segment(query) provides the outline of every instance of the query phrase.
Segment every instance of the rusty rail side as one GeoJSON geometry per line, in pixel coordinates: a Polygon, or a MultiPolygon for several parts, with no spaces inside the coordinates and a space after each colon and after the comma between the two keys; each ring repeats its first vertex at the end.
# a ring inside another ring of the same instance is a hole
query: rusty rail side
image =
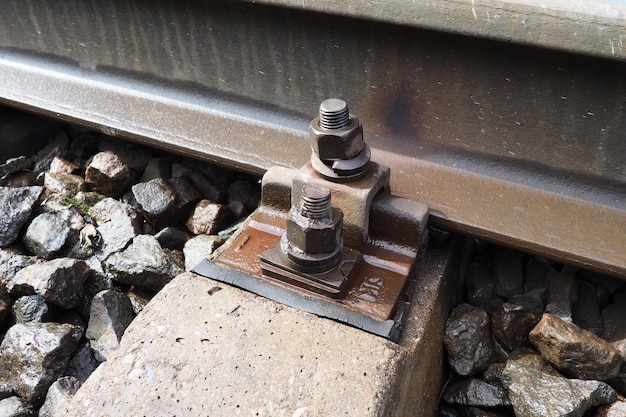
{"type": "Polygon", "coordinates": [[[345,98],[363,123],[374,160],[392,167],[392,192],[427,203],[437,224],[619,275],[626,275],[626,139],[626,63],[380,23],[237,2],[139,1],[84,2],[76,0],[57,3],[36,1],[9,3],[0,16],[0,102],[84,124],[109,133],[218,161],[244,170],[261,172],[274,164],[297,168],[309,158],[306,128],[320,101],[332,96],[345,98]]]}

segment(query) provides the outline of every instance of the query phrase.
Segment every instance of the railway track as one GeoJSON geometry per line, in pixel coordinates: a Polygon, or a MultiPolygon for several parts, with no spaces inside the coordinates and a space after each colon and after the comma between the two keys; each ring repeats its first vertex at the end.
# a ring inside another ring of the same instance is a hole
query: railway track
{"type": "MultiPolygon", "coordinates": [[[[406,326],[412,336],[422,330],[410,318],[412,295],[401,290],[414,287],[409,277],[420,251],[427,215],[428,224],[622,278],[626,275],[626,174],[624,168],[626,111],[626,6],[619,3],[559,3],[547,8],[531,1],[493,3],[440,0],[423,5],[370,1],[367,6],[283,0],[254,2],[113,2],[87,3],[72,0],[61,4],[35,1],[9,4],[0,18],[0,103],[94,129],[100,132],[265,176],[263,205],[236,239],[198,272],[319,315],[341,321],[391,339],[410,351],[398,330],[406,326]],[[353,166],[367,148],[360,146],[353,156],[324,158],[315,144],[326,132],[311,134],[311,119],[327,97],[342,97],[350,106],[350,119],[339,130],[360,119],[371,159],[353,166]],[[326,194],[345,205],[339,221],[329,207],[323,210],[329,227],[344,230],[329,251],[354,250],[328,262],[346,277],[317,279],[316,274],[335,274],[311,265],[305,235],[318,216],[302,222],[326,194]],[[402,281],[392,295],[358,292],[379,278],[381,270],[391,271],[386,283],[402,281]],[[335,178],[325,170],[334,161],[349,161],[350,173],[335,178]],[[231,267],[243,265],[240,251],[255,262],[234,275],[231,267]],[[281,284],[258,284],[257,269],[281,284]],[[341,300],[334,304],[318,306],[320,295],[341,300]],[[352,177],[366,183],[357,199],[352,177]],[[355,281],[344,265],[364,273],[355,281]],[[249,239],[260,239],[262,243],[250,252],[249,239]],[[305,296],[290,293],[292,286],[303,287],[305,296]],[[390,257],[380,264],[378,249],[390,257]],[[293,262],[282,264],[281,251],[293,262]],[[406,238],[403,227],[417,232],[406,238]],[[301,201],[315,200],[313,209],[301,201]]],[[[430,300],[446,306],[452,296],[438,286],[430,300]]],[[[436,335],[444,316],[430,312],[437,326],[424,329],[436,335]]],[[[3,160],[20,153],[21,144],[0,153],[3,160]]]]}
{"type": "Polygon", "coordinates": [[[626,222],[623,161],[624,147],[624,6],[618,3],[560,4],[546,10],[530,1],[497,5],[440,1],[422,7],[396,3],[350,7],[314,2],[303,8],[288,1],[268,2],[297,9],[245,3],[215,2],[97,3],[70,2],[59,5],[36,1],[10,4],[0,18],[0,100],[7,104],[79,123],[110,133],[259,173],[275,165],[297,168],[308,159],[305,128],[323,98],[341,96],[361,119],[375,160],[395,169],[390,181],[394,193],[428,204],[434,224],[620,276],[626,272],[625,238],[626,222]]]}

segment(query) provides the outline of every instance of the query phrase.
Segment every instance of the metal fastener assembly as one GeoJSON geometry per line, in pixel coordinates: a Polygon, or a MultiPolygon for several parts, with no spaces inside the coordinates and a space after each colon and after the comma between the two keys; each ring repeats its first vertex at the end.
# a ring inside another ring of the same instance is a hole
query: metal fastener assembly
{"type": "Polygon", "coordinates": [[[363,131],[361,123],[358,118],[350,116],[347,103],[341,99],[331,98],[322,102],[319,108],[319,116],[313,119],[309,127],[309,135],[312,151],[311,162],[315,170],[320,174],[330,180],[347,180],[359,178],[366,172],[371,156],[370,150],[363,140],[363,131]]]}
{"type": "Polygon", "coordinates": [[[313,185],[307,185],[303,190],[302,198],[298,206],[294,205],[289,212],[286,225],[286,230],[281,239],[281,250],[294,265],[295,269],[310,273],[317,273],[326,271],[336,266],[339,261],[343,244],[342,239],[342,226],[343,214],[340,209],[331,207],[331,197],[329,188],[313,185]]]}

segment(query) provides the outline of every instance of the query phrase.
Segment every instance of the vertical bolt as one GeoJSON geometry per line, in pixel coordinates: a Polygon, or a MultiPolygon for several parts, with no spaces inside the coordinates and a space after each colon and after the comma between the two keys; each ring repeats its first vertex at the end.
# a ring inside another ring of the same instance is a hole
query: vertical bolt
{"type": "Polygon", "coordinates": [[[346,127],[350,124],[350,119],[348,105],[344,100],[332,98],[322,102],[319,108],[319,114],[320,126],[325,129],[334,130],[342,129],[346,127]]]}
{"type": "Polygon", "coordinates": [[[330,191],[328,188],[317,185],[308,184],[303,187],[299,210],[301,215],[308,218],[318,220],[329,219],[332,217],[331,198],[330,191]]]}

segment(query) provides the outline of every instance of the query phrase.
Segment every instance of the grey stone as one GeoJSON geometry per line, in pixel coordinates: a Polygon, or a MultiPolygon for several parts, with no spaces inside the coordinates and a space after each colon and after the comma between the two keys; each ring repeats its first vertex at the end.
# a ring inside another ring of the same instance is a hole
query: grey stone
{"type": "Polygon", "coordinates": [[[91,271],[84,284],[84,290],[86,295],[90,300],[99,292],[104,290],[113,288],[112,276],[104,271],[101,262],[97,256],[93,256],[86,259],[85,262],[87,264],[91,271]]]}
{"type": "Polygon", "coordinates": [[[465,283],[467,302],[472,305],[479,307],[483,306],[495,297],[494,289],[495,285],[493,279],[490,269],[482,263],[474,262],[468,266],[465,278],[465,283]]]}
{"type": "Polygon", "coordinates": [[[462,417],[501,417],[506,416],[506,414],[502,414],[485,410],[477,407],[462,407],[461,412],[462,417]]]}
{"type": "Polygon", "coordinates": [[[158,221],[163,220],[170,216],[175,208],[176,198],[176,193],[173,187],[166,181],[160,178],[158,178],[145,183],[140,183],[136,184],[131,187],[133,197],[142,210],[153,219],[158,221]]]}
{"type": "Polygon", "coordinates": [[[53,313],[53,312],[43,298],[39,295],[30,295],[18,298],[13,305],[13,315],[16,323],[37,322],[42,322],[49,321],[53,313]]]}
{"type": "Polygon", "coordinates": [[[31,159],[25,156],[19,156],[19,157],[7,159],[4,163],[0,165],[0,178],[13,173],[29,168],[32,164],[31,159]]]}
{"type": "Polygon", "coordinates": [[[41,262],[43,261],[34,256],[26,256],[13,249],[0,249],[0,286],[5,285],[14,278],[15,274],[20,270],[37,262],[41,262]]]}
{"type": "Polygon", "coordinates": [[[545,310],[546,313],[554,314],[564,320],[570,322],[572,321],[571,314],[571,308],[577,297],[577,281],[575,276],[568,272],[561,272],[551,276],[549,280],[548,295],[548,303],[545,310]]]}
{"type": "Polygon", "coordinates": [[[449,403],[454,404],[468,406],[491,407],[499,407],[511,405],[506,391],[503,387],[496,385],[492,385],[478,378],[465,378],[446,387],[442,395],[443,399],[449,403]]]}
{"type": "Polygon", "coordinates": [[[61,156],[64,151],[68,149],[69,145],[69,138],[65,132],[59,132],[56,136],[54,140],[39,151],[34,158],[34,166],[33,170],[37,175],[45,171],[49,170],[51,164],[55,157],[61,156]]]}
{"type": "Polygon", "coordinates": [[[534,417],[538,416],[547,417],[581,417],[590,407],[615,401],[617,393],[605,382],[564,378],[538,355],[519,351],[513,354],[507,363],[503,376],[516,417],[534,417]]]}
{"type": "Polygon", "coordinates": [[[132,243],[128,248],[121,252],[112,255],[105,261],[106,269],[115,276],[117,281],[156,291],[160,289],[175,276],[179,274],[182,270],[167,252],[162,249],[159,243],[154,236],[148,235],[139,235],[134,238],[132,243]]]}
{"type": "Polygon", "coordinates": [[[600,407],[596,412],[593,417],[622,417],[626,416],[626,402],[622,401],[616,401],[614,403],[600,407]]]}
{"type": "Polygon", "coordinates": [[[70,358],[74,345],[72,338],[72,326],[66,324],[46,323],[29,323],[25,324],[16,324],[9,329],[0,347],[0,373],[5,379],[10,382],[13,389],[21,398],[34,405],[40,405],[43,401],[49,387],[64,371],[70,358]]]}
{"type": "Polygon", "coordinates": [[[86,336],[90,341],[90,345],[95,354],[95,358],[101,362],[105,361],[111,353],[119,348],[119,342],[125,330],[133,319],[133,313],[130,301],[126,295],[120,292],[112,290],[106,290],[97,294],[92,301],[91,306],[91,310],[89,323],[87,327],[86,336]]]}
{"type": "Polygon", "coordinates": [[[524,287],[525,293],[535,289],[547,289],[548,285],[547,278],[549,267],[546,261],[537,257],[533,257],[525,264],[524,283],[524,287]]]}
{"type": "Polygon", "coordinates": [[[213,235],[199,235],[188,240],[185,244],[183,250],[185,261],[185,270],[190,271],[198,265],[201,261],[207,257],[225,241],[222,237],[213,235]]]}
{"type": "Polygon", "coordinates": [[[501,297],[507,298],[524,292],[524,285],[523,266],[520,252],[501,247],[495,248],[493,273],[495,284],[495,294],[501,297]]]}
{"type": "Polygon", "coordinates": [[[592,284],[582,280],[578,280],[577,287],[577,298],[572,308],[572,319],[575,324],[598,335],[602,335],[604,332],[604,326],[599,302],[596,294],[595,286],[592,284]]]}
{"type": "Polygon", "coordinates": [[[545,359],[561,370],[582,379],[588,379],[605,380],[613,378],[618,375],[623,362],[619,351],[608,342],[592,333],[551,314],[544,314],[541,320],[529,335],[529,340],[545,359]]]}
{"type": "Polygon", "coordinates": [[[100,142],[99,149],[103,152],[110,152],[118,156],[123,163],[133,170],[137,171],[141,171],[145,169],[148,163],[152,158],[152,153],[151,149],[140,145],[134,144],[130,142],[112,139],[113,140],[104,140],[100,142]]]}
{"type": "Polygon", "coordinates": [[[199,170],[190,168],[183,164],[179,163],[174,163],[172,166],[172,178],[181,177],[186,177],[190,179],[203,198],[213,202],[220,202],[223,197],[223,193],[219,187],[215,186],[209,177],[208,177],[199,170]]]}
{"type": "Polygon", "coordinates": [[[461,416],[460,412],[456,410],[456,408],[443,402],[440,402],[438,408],[438,412],[437,417],[461,417],[461,416]]]}
{"type": "Polygon", "coordinates": [[[154,158],[149,161],[146,166],[140,181],[144,183],[157,178],[166,179],[172,177],[172,165],[173,159],[169,157],[162,158],[154,158]]]}
{"type": "Polygon", "coordinates": [[[81,386],[81,381],[71,376],[66,376],[58,379],[50,386],[43,404],[39,411],[39,417],[63,417],[71,399],[81,386]]]}
{"type": "Polygon", "coordinates": [[[100,248],[97,252],[98,259],[105,260],[112,254],[124,250],[140,231],[136,224],[131,217],[119,212],[119,215],[113,217],[110,221],[103,223],[96,228],[97,232],[100,237],[100,248]]]}
{"type": "Polygon", "coordinates": [[[83,261],[70,258],[59,258],[39,264],[34,264],[19,271],[7,287],[10,293],[17,296],[37,294],[41,296],[49,303],[65,308],[74,308],[81,302],[84,289],[83,285],[90,271],[89,267],[83,261]]]}
{"type": "Polygon", "coordinates": [[[228,202],[239,201],[243,203],[248,211],[251,212],[257,208],[260,200],[260,188],[259,184],[254,184],[246,180],[238,180],[230,184],[227,190],[228,202]]]}
{"type": "Polygon", "coordinates": [[[159,231],[155,236],[155,237],[163,248],[175,249],[182,250],[185,244],[192,236],[191,234],[185,231],[175,227],[168,226],[159,231]]]}
{"type": "Polygon", "coordinates": [[[116,155],[110,152],[100,152],[92,157],[87,166],[85,173],[85,181],[88,187],[94,191],[107,196],[114,197],[121,195],[130,183],[130,171],[127,165],[116,155]]]}
{"type": "Polygon", "coordinates": [[[65,195],[74,195],[80,191],[85,191],[85,182],[83,178],[77,175],[65,173],[58,173],[46,172],[44,175],[44,185],[47,193],[57,193],[65,195]]]}
{"type": "Polygon", "coordinates": [[[66,244],[70,236],[70,229],[67,218],[61,212],[55,213],[43,213],[34,218],[28,227],[25,234],[23,242],[27,249],[32,253],[45,259],[49,259],[59,253],[66,244]]]}
{"type": "Polygon", "coordinates": [[[65,375],[73,377],[84,383],[90,375],[96,370],[100,363],[95,358],[93,351],[90,347],[89,343],[85,343],[76,350],[69,362],[65,372],[65,375]]]}
{"type": "Polygon", "coordinates": [[[33,417],[36,415],[34,411],[30,406],[17,396],[13,396],[0,400],[0,416],[5,417],[33,417]]]}
{"type": "Polygon", "coordinates": [[[224,167],[189,158],[185,158],[182,162],[185,168],[192,171],[201,173],[213,184],[218,188],[224,190],[234,181],[234,171],[224,167]]]}
{"type": "Polygon", "coordinates": [[[195,207],[192,213],[186,223],[187,228],[193,233],[197,235],[203,234],[210,235],[216,234],[222,229],[226,227],[232,219],[232,214],[227,206],[212,202],[208,200],[201,200],[195,207]]]}
{"type": "Polygon", "coordinates": [[[480,309],[466,304],[461,304],[452,311],[446,323],[443,340],[451,368],[460,375],[466,376],[473,375],[484,370],[489,364],[495,360],[495,354],[490,327],[490,321],[487,313],[480,309]]]}
{"type": "Polygon", "coordinates": [[[99,201],[89,209],[89,215],[99,226],[110,221],[121,215],[128,217],[135,224],[139,227],[140,220],[138,214],[132,206],[128,204],[113,198],[108,197],[99,201]]]}
{"type": "Polygon", "coordinates": [[[37,202],[43,191],[43,187],[37,186],[13,188],[0,187],[0,212],[3,214],[0,217],[0,247],[5,247],[15,242],[22,228],[29,218],[31,214],[34,204],[37,202]]]}

